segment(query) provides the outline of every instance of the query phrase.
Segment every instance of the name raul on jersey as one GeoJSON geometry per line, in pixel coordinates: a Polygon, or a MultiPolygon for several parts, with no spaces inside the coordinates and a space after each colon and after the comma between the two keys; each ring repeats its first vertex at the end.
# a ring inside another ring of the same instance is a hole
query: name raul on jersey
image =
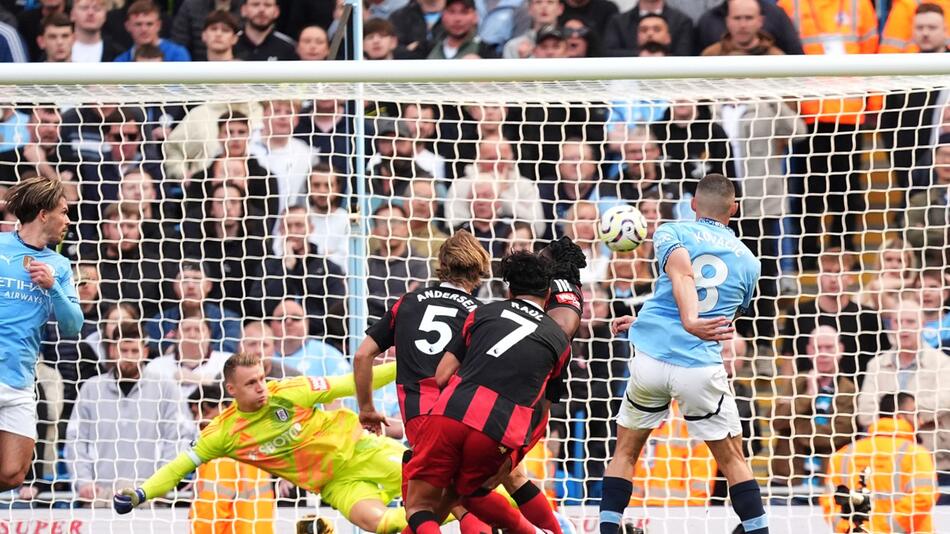
{"type": "Polygon", "coordinates": [[[517,302],[511,302],[511,306],[531,316],[537,320],[542,320],[543,313],[537,309],[533,308],[534,307],[524,305],[517,302]]]}
{"type": "Polygon", "coordinates": [[[417,301],[422,302],[429,299],[445,299],[457,302],[461,304],[470,312],[477,307],[476,303],[472,299],[458,293],[442,291],[438,289],[429,289],[417,295],[417,301]]]}

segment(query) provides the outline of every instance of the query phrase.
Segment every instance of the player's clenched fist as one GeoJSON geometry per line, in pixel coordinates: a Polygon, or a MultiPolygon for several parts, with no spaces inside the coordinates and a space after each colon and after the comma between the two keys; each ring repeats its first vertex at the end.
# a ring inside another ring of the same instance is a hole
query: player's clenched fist
{"type": "Polygon", "coordinates": [[[610,326],[611,332],[614,335],[627,331],[632,325],[635,321],[636,317],[632,315],[628,315],[626,316],[618,317],[612,321],[610,326]]]}
{"type": "Polygon", "coordinates": [[[121,490],[113,496],[113,506],[116,512],[120,514],[127,514],[134,508],[146,500],[146,496],[144,490],[140,488],[133,489],[127,488],[121,490]]]}
{"type": "Polygon", "coordinates": [[[28,270],[33,283],[47,290],[53,287],[54,281],[53,276],[54,272],[51,266],[45,263],[34,260],[30,263],[28,270]]]}

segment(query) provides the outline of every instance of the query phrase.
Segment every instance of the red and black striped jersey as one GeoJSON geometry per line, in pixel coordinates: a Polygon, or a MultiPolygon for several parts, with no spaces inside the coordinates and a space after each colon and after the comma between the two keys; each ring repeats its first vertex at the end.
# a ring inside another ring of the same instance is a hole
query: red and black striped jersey
{"type": "Polygon", "coordinates": [[[461,366],[439,397],[431,413],[456,419],[484,433],[506,447],[517,449],[526,446],[547,417],[542,397],[551,377],[561,372],[570,355],[569,342],[560,327],[538,306],[528,301],[513,299],[482,306],[468,316],[460,336],[453,341],[448,350],[460,360],[461,366]]]}
{"type": "Polygon", "coordinates": [[[440,391],[434,377],[438,365],[451,341],[460,334],[466,318],[479,304],[471,295],[457,288],[443,284],[443,285],[419,289],[402,296],[382,318],[368,329],[367,333],[383,351],[394,346],[397,365],[396,385],[404,423],[419,415],[428,413],[438,397],[440,391]]]}

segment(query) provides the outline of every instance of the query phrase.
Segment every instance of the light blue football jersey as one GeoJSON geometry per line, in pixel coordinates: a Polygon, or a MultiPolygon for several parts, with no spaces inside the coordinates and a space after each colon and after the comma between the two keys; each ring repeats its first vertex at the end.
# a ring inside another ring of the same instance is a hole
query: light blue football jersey
{"type": "Polygon", "coordinates": [[[71,268],[67,259],[49,248],[38,250],[23,243],[15,232],[2,232],[0,236],[0,383],[16,389],[32,389],[35,378],[35,366],[39,354],[43,331],[54,310],[54,297],[71,301],[78,311],[78,297],[73,283],[71,268]],[[27,267],[31,259],[50,265],[54,271],[54,287],[47,291],[32,283],[27,267]]]}
{"type": "Polygon", "coordinates": [[[654,234],[653,241],[660,274],[655,285],[654,295],[642,308],[630,331],[630,339],[637,350],[651,357],[675,365],[687,367],[700,367],[722,364],[720,342],[704,341],[685,331],[679,316],[679,310],[673,295],[672,284],[665,270],[666,262],[673,251],[682,247],[688,251],[693,268],[699,301],[699,314],[702,319],[723,316],[733,318],[739,309],[749,309],[761,268],[759,261],[728,227],[716,221],[704,218],[697,221],[669,223],[659,226],[654,234]]]}

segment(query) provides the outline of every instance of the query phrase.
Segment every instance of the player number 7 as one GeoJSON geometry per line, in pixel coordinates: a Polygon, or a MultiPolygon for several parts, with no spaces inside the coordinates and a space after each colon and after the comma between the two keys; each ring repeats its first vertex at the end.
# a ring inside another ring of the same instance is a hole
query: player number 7
{"type": "Polygon", "coordinates": [[[500,316],[513,321],[519,325],[516,329],[504,337],[488,350],[487,354],[495,357],[499,357],[520,341],[532,333],[538,328],[538,324],[530,319],[521,316],[509,310],[503,310],[500,316]]]}

